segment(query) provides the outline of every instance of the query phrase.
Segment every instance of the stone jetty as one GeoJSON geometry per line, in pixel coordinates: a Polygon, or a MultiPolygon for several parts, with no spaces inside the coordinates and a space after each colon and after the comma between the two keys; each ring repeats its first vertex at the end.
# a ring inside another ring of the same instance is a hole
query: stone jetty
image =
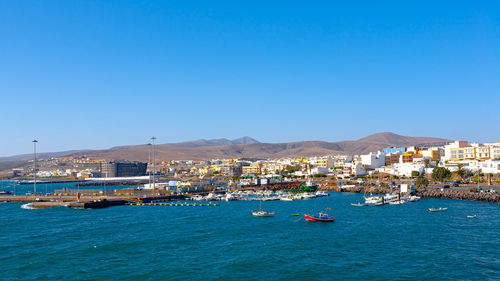
{"type": "MultiPolygon", "coordinates": [[[[423,189],[416,191],[416,195],[425,198],[438,198],[445,199],[464,200],[477,201],[492,202],[500,204],[500,193],[459,191],[460,190],[447,189],[443,191],[439,189],[423,189]]],[[[338,192],[371,193],[374,194],[382,194],[389,193],[394,190],[388,187],[377,186],[373,187],[365,186],[355,186],[348,188],[342,189],[335,185],[331,184],[322,184],[319,189],[338,192]]]]}

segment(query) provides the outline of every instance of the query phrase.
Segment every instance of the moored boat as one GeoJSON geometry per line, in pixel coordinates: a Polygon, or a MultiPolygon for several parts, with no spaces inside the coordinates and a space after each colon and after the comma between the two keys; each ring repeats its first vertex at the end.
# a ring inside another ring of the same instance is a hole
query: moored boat
{"type": "Polygon", "coordinates": [[[359,203],[351,203],[351,206],[359,206],[357,207],[362,206],[367,206],[369,205],[365,203],[361,203],[357,202],[359,203]]]}
{"type": "Polygon", "coordinates": [[[284,196],[279,198],[281,199],[279,200],[284,201],[294,201],[295,199],[294,197],[290,196],[284,196]]]}

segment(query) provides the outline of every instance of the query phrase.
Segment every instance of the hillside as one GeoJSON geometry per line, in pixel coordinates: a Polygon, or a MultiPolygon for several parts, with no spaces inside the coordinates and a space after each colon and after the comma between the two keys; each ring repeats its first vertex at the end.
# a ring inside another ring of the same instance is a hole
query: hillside
{"type": "MultiPolygon", "coordinates": [[[[283,143],[262,143],[250,137],[243,137],[238,139],[230,140],[224,138],[209,140],[202,139],[193,141],[165,144],[155,145],[156,158],[160,160],[199,160],[223,158],[251,158],[264,159],[297,156],[319,156],[329,154],[362,154],[393,146],[406,146],[447,142],[448,140],[439,138],[402,136],[392,133],[386,132],[372,135],[353,141],[330,142],[318,141],[306,141],[283,143]]],[[[38,154],[38,158],[43,158],[84,155],[94,158],[115,161],[148,161],[150,147],[146,145],[132,145],[128,146],[119,146],[103,150],[86,150],[44,153],[38,154]]],[[[32,159],[32,153],[7,157],[0,157],[0,171],[19,167],[26,166],[28,161],[32,159]]]]}
{"type": "MultiPolygon", "coordinates": [[[[379,133],[353,141],[330,142],[318,141],[307,141],[284,143],[261,143],[248,137],[243,138],[231,141],[226,139],[206,140],[199,140],[195,141],[170,144],[161,144],[155,146],[156,155],[157,159],[166,160],[198,160],[220,158],[276,158],[294,156],[316,156],[328,154],[361,154],[379,150],[387,147],[396,146],[407,146],[423,144],[448,142],[448,140],[439,138],[402,136],[392,133],[379,133]]],[[[116,160],[139,161],[147,161],[149,154],[148,146],[144,145],[135,146],[117,147],[107,150],[98,150],[85,152],[76,154],[84,154],[92,157],[116,160]]]]}

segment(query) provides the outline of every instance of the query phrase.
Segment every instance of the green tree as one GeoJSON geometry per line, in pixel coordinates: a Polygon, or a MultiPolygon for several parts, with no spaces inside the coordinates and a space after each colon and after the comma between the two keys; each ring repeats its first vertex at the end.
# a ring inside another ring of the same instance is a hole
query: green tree
{"type": "Polygon", "coordinates": [[[450,178],[451,177],[451,173],[447,168],[441,167],[435,167],[433,170],[432,174],[431,176],[433,180],[437,181],[442,182],[450,178]]]}
{"type": "Polygon", "coordinates": [[[426,158],[427,159],[424,159],[425,168],[427,168],[430,162],[430,159],[426,158]]]}
{"type": "Polygon", "coordinates": [[[424,187],[425,190],[427,188],[429,184],[429,180],[423,176],[418,176],[418,178],[416,180],[416,185],[417,189],[421,189],[419,188],[424,187]]]}
{"type": "Polygon", "coordinates": [[[412,177],[418,177],[420,174],[420,172],[418,171],[412,171],[411,176],[412,177]]]}
{"type": "Polygon", "coordinates": [[[464,180],[467,174],[467,170],[462,168],[464,167],[461,165],[463,164],[459,164],[458,166],[457,175],[461,178],[459,179],[464,180]]]}

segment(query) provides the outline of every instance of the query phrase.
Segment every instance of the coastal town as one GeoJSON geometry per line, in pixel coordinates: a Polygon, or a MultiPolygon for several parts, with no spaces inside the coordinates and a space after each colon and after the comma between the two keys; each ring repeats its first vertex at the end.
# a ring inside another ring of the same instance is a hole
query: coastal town
{"type": "Polygon", "coordinates": [[[181,193],[203,192],[220,189],[238,189],[251,187],[268,188],[274,189],[314,179],[324,190],[332,190],[364,192],[367,186],[373,189],[403,184],[409,185],[412,190],[422,190],[432,186],[436,189],[455,189],[467,192],[484,193],[496,193],[500,184],[500,142],[486,143],[470,143],[466,141],[454,141],[440,144],[427,144],[405,147],[390,147],[377,151],[359,155],[329,155],[309,157],[291,157],[275,159],[223,159],[201,160],[176,160],[166,161],[149,156],[149,162],[119,162],[108,159],[93,159],[83,155],[44,159],[38,159],[36,169],[32,160],[26,167],[12,169],[8,178],[22,184],[32,184],[35,177],[34,170],[39,184],[45,182],[76,181],[78,185],[97,188],[103,186],[128,185],[137,189],[181,193]]]}

